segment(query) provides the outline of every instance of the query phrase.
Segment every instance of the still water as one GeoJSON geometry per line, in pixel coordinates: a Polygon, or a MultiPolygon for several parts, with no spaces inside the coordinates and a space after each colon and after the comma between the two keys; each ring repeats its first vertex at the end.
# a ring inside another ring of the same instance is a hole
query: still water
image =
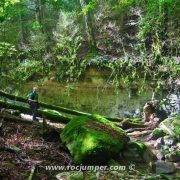
{"type": "MultiPolygon", "coordinates": [[[[27,96],[27,94],[33,86],[38,86],[39,90],[39,99],[44,102],[72,109],[90,113],[95,113],[112,117],[121,117],[130,115],[139,115],[144,105],[147,101],[151,100],[153,92],[150,88],[137,93],[137,95],[131,96],[131,90],[127,89],[117,89],[112,86],[106,86],[102,84],[91,83],[81,82],[74,84],[59,84],[61,83],[47,81],[47,82],[39,85],[33,82],[26,84],[24,88],[22,88],[21,92],[23,96],[27,96]]],[[[160,92],[157,97],[159,99],[166,98],[167,94],[163,92],[160,92]]],[[[174,95],[175,101],[178,98],[174,95]]]]}

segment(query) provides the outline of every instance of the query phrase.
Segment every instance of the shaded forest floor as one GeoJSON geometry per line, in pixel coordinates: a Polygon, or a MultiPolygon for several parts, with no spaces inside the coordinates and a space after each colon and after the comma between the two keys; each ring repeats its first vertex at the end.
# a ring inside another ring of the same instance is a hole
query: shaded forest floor
{"type": "Polygon", "coordinates": [[[1,130],[0,147],[0,178],[12,179],[27,179],[30,175],[33,167],[36,167],[34,175],[40,179],[47,179],[55,174],[52,173],[54,172],[46,171],[44,167],[47,165],[67,165],[70,161],[69,156],[66,151],[61,144],[59,134],[49,132],[49,134],[43,134],[42,127],[35,124],[30,125],[18,124],[9,122],[5,122],[3,128],[2,132],[1,130]]]}
{"type": "MultiPolygon", "coordinates": [[[[123,171],[105,171],[93,173],[89,172],[66,172],[51,170],[46,170],[45,166],[65,166],[72,165],[72,161],[70,156],[68,152],[63,145],[60,140],[59,133],[52,130],[48,131],[44,131],[43,126],[39,123],[25,124],[10,122],[5,122],[1,127],[0,131],[1,135],[0,142],[0,179],[30,179],[65,179],[63,180],[69,179],[73,174],[73,178],[77,177],[79,179],[89,179],[91,176],[91,179],[118,179],[122,178],[126,179],[155,178],[163,179],[165,176],[158,175],[152,174],[147,165],[141,163],[136,165],[136,170],[131,171],[127,170],[123,171]],[[32,177],[29,176],[32,175],[32,177]]],[[[124,162],[118,159],[117,162],[112,162],[112,165],[116,166],[123,165],[128,166],[130,162],[124,162]]],[[[143,137],[146,133],[141,132],[138,136],[137,131],[134,137],[134,133],[130,133],[132,138],[139,139],[143,139],[143,137]]],[[[172,180],[174,178],[171,176],[172,180]]]]}

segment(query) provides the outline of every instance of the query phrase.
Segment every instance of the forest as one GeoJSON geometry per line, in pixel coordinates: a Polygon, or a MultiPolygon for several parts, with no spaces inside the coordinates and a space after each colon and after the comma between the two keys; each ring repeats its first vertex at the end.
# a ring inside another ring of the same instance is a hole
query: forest
{"type": "Polygon", "coordinates": [[[26,179],[30,180],[37,179],[80,180],[123,179],[165,179],[170,180],[180,178],[180,28],[180,0],[174,0],[28,0],[0,0],[0,7],[0,179],[26,179]]]}

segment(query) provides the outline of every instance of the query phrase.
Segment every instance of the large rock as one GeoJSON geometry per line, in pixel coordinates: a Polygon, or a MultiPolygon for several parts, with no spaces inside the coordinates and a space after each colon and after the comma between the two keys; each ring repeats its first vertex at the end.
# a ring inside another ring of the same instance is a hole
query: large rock
{"type": "Polygon", "coordinates": [[[143,108],[143,114],[145,122],[148,122],[154,120],[155,116],[157,120],[158,118],[158,121],[161,121],[167,118],[169,116],[167,116],[168,114],[166,110],[164,109],[163,108],[160,102],[161,101],[155,100],[147,102],[143,108]]]}
{"type": "Polygon", "coordinates": [[[177,117],[168,118],[161,122],[159,126],[159,128],[163,130],[163,131],[171,136],[173,136],[179,139],[180,137],[180,116],[175,116],[177,117]]]}
{"type": "Polygon", "coordinates": [[[76,163],[90,164],[97,163],[103,163],[114,157],[119,154],[119,152],[123,150],[124,146],[128,143],[129,139],[124,131],[116,126],[111,122],[101,116],[97,115],[95,115],[91,117],[83,116],[85,117],[78,117],[70,121],[64,129],[62,133],[61,134],[61,139],[63,143],[64,143],[69,150],[73,158],[76,163]]]}
{"type": "Polygon", "coordinates": [[[155,170],[157,174],[171,174],[175,172],[176,170],[174,164],[170,162],[161,161],[157,161],[154,165],[155,170]]]}
{"type": "Polygon", "coordinates": [[[137,141],[133,142],[129,142],[126,149],[123,151],[123,155],[126,160],[133,162],[142,163],[140,162],[145,163],[149,163],[155,161],[157,158],[156,157],[147,145],[146,146],[143,142],[137,141]]]}

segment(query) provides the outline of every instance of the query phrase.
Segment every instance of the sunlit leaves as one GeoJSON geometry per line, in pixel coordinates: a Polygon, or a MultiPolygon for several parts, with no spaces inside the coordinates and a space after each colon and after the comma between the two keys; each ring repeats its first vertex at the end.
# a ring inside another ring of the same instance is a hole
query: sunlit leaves
{"type": "Polygon", "coordinates": [[[1,42],[0,45],[0,57],[4,57],[5,56],[10,57],[16,53],[17,51],[15,47],[16,46],[14,46],[11,44],[5,42],[1,42]]]}
{"type": "Polygon", "coordinates": [[[39,61],[34,61],[30,60],[32,61],[26,61],[20,64],[19,65],[19,66],[11,71],[10,72],[11,77],[12,77],[17,80],[21,81],[25,81],[29,78],[34,74],[40,72],[42,72],[42,67],[43,67],[41,62],[39,61]]]}
{"type": "Polygon", "coordinates": [[[127,9],[128,8],[133,6],[135,2],[135,0],[110,0],[108,1],[112,4],[111,5],[115,11],[119,11],[120,13],[127,9]]]}
{"type": "Polygon", "coordinates": [[[95,9],[97,5],[97,0],[93,0],[89,1],[86,5],[85,3],[84,6],[82,9],[82,13],[85,15],[89,12],[95,9]]]}
{"type": "Polygon", "coordinates": [[[174,0],[159,0],[159,1],[161,4],[166,3],[172,3],[176,1],[174,0]]]}
{"type": "Polygon", "coordinates": [[[38,21],[34,21],[32,24],[32,29],[34,30],[38,30],[42,28],[42,26],[38,21]]]}
{"type": "Polygon", "coordinates": [[[16,5],[24,1],[25,0],[4,0],[0,2],[0,22],[2,22],[11,17],[12,15],[13,17],[14,12],[15,11],[11,9],[14,7],[15,9],[15,5],[16,5]]]}

